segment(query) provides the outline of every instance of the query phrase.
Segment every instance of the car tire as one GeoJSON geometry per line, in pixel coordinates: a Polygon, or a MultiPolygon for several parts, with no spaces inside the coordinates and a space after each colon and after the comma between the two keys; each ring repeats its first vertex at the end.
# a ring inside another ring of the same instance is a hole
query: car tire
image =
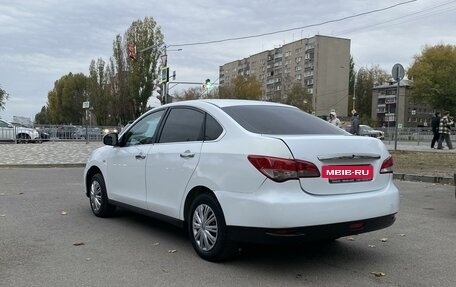
{"type": "Polygon", "coordinates": [[[21,133],[23,134],[18,134],[16,138],[17,138],[17,143],[23,143],[25,144],[29,142],[30,140],[30,136],[26,134],[25,134],[21,133]]]}
{"type": "Polygon", "coordinates": [[[189,236],[196,253],[203,259],[214,262],[219,262],[230,258],[235,255],[236,247],[235,243],[228,239],[226,225],[222,210],[214,196],[207,194],[201,194],[195,198],[191,205],[187,220],[189,236]]]}
{"type": "Polygon", "coordinates": [[[96,173],[91,179],[89,189],[90,187],[89,194],[89,198],[91,209],[95,216],[100,217],[107,217],[112,216],[116,208],[117,207],[109,203],[105,182],[103,177],[100,173],[96,173]]]}

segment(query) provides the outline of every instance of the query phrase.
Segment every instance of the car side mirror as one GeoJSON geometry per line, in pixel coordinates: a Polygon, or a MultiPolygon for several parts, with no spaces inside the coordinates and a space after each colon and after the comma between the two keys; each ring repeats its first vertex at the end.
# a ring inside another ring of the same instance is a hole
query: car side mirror
{"type": "Polygon", "coordinates": [[[106,145],[113,146],[117,146],[119,145],[118,134],[119,133],[108,133],[110,134],[106,134],[103,138],[103,143],[106,145]]]}

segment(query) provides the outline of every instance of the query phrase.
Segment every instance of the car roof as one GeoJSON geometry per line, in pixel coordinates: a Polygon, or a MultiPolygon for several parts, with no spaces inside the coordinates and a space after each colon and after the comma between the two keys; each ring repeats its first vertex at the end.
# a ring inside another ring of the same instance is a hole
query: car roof
{"type": "Polygon", "coordinates": [[[192,100],[176,102],[165,105],[165,106],[188,105],[195,105],[197,106],[207,104],[211,104],[221,108],[232,106],[247,105],[261,105],[274,106],[293,107],[288,105],[278,103],[262,101],[251,100],[229,99],[200,99],[198,100],[192,100]]]}

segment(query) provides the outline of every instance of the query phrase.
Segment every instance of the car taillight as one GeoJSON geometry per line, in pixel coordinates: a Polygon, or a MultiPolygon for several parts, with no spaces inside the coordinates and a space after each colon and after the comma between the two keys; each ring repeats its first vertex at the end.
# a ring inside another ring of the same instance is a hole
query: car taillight
{"type": "Polygon", "coordinates": [[[292,179],[306,178],[313,177],[319,177],[320,173],[317,167],[313,163],[305,161],[279,158],[264,156],[253,155],[249,155],[248,160],[263,174],[270,179],[279,182],[283,182],[292,179]]]}
{"type": "Polygon", "coordinates": [[[380,171],[381,174],[389,173],[393,173],[393,160],[392,156],[389,156],[388,158],[383,161],[380,171]]]}

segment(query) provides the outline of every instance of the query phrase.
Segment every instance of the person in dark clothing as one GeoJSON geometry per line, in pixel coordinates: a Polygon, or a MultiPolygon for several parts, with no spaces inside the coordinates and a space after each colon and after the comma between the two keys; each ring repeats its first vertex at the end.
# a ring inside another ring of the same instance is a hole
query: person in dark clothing
{"type": "Polygon", "coordinates": [[[351,134],[355,135],[359,135],[359,117],[358,113],[355,112],[352,117],[352,121],[350,131],[351,134]]]}
{"type": "Polygon", "coordinates": [[[435,143],[438,142],[440,135],[439,131],[440,117],[440,112],[436,112],[434,117],[432,119],[431,124],[433,135],[433,137],[431,143],[431,148],[435,148],[435,143]]]}

